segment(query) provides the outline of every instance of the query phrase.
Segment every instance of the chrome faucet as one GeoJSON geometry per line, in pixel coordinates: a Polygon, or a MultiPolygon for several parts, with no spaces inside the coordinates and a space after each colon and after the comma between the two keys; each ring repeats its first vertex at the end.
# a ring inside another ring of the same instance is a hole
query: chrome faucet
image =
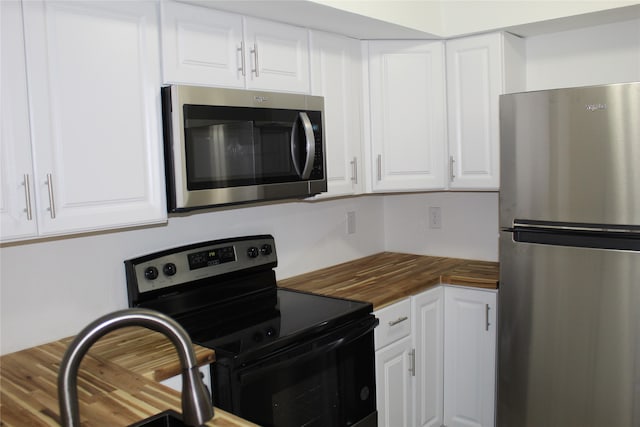
{"type": "Polygon", "coordinates": [[[201,379],[190,337],[178,323],[167,315],[148,309],[133,308],[114,312],[99,318],[84,328],[75,338],[66,351],[62,360],[58,376],[58,389],[61,418],[62,425],[66,427],[80,427],[79,406],[77,388],[77,376],[80,363],[83,357],[90,347],[101,337],[111,331],[128,326],[141,326],[162,333],[170,339],[176,348],[180,360],[182,371],[182,409],[183,423],[190,426],[200,426],[213,417],[213,408],[211,399],[201,379]]]}

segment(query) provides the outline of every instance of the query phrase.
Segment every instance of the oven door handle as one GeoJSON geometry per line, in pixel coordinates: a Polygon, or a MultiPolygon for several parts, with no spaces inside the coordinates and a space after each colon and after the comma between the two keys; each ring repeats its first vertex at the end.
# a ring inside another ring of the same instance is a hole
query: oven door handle
{"type": "Polygon", "coordinates": [[[347,328],[344,327],[318,338],[313,339],[306,341],[302,344],[298,344],[284,348],[252,363],[243,364],[241,371],[249,371],[245,373],[239,372],[239,377],[251,377],[255,375],[260,375],[265,371],[275,369],[281,365],[289,365],[304,361],[315,357],[319,354],[323,354],[331,351],[339,347],[350,343],[372,332],[379,322],[378,318],[372,317],[360,322],[356,330],[352,324],[347,328]],[[296,356],[271,363],[274,359],[280,359],[283,355],[311,344],[312,348],[308,351],[296,356]],[[329,338],[339,336],[338,338],[330,340],[329,338]],[[346,328],[349,332],[343,333],[346,328]]]}
{"type": "Polygon", "coordinates": [[[312,124],[306,112],[300,112],[293,124],[291,135],[291,153],[294,167],[299,177],[304,180],[309,179],[312,171],[315,157],[315,136],[313,130],[312,124]],[[302,149],[301,144],[298,143],[299,139],[298,122],[301,122],[304,133],[304,147],[306,155],[304,166],[299,165],[298,150],[302,149]]]}

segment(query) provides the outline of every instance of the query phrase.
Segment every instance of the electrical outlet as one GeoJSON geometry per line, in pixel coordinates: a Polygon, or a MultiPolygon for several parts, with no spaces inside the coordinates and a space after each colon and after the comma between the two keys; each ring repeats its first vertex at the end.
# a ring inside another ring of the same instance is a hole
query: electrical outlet
{"type": "Polygon", "coordinates": [[[442,223],[441,208],[439,207],[429,207],[429,228],[434,229],[439,229],[442,227],[442,223]]]}
{"type": "Polygon", "coordinates": [[[354,211],[350,211],[348,212],[347,213],[347,234],[355,234],[356,232],[356,214],[354,211]]]}

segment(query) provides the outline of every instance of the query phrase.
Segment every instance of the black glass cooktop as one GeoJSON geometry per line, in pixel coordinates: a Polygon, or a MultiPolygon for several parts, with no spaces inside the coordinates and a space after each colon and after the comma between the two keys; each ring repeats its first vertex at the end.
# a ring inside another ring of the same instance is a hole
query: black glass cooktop
{"type": "Polygon", "coordinates": [[[193,341],[202,346],[215,349],[217,353],[223,353],[227,355],[239,355],[250,351],[263,350],[268,347],[269,351],[297,340],[309,339],[335,327],[361,318],[372,312],[372,305],[368,303],[323,296],[281,288],[274,288],[274,290],[243,298],[241,301],[199,311],[182,316],[177,319],[189,333],[193,341]]]}

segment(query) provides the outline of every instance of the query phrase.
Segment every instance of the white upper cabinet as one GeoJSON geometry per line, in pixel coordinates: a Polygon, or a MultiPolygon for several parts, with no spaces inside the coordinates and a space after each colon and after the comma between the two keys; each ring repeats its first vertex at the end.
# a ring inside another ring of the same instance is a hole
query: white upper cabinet
{"type": "Polygon", "coordinates": [[[315,31],[311,33],[312,95],[324,96],[324,134],[326,146],[326,153],[328,192],[318,197],[347,195],[361,193],[363,186],[363,174],[361,130],[361,50],[359,41],[345,37],[328,33],[315,31]]]}
{"type": "Polygon", "coordinates": [[[370,112],[372,187],[373,191],[406,191],[444,189],[446,185],[445,169],[446,159],[446,104],[444,43],[440,41],[371,41],[369,45],[370,112]]]}
{"type": "Polygon", "coordinates": [[[246,86],[251,89],[309,93],[310,89],[309,58],[309,37],[307,29],[253,18],[245,18],[244,36],[245,42],[245,54],[248,55],[245,62],[247,79],[246,86]]]}
{"type": "Polygon", "coordinates": [[[299,27],[251,18],[197,6],[164,1],[162,7],[163,79],[166,84],[193,84],[275,91],[309,93],[310,89],[309,64],[309,39],[308,30],[299,27]]]}
{"type": "Polygon", "coordinates": [[[0,239],[5,240],[35,236],[37,232],[34,207],[34,186],[28,104],[21,3],[15,0],[2,0],[0,4],[1,75],[0,102],[0,239]]]}
{"type": "Polygon", "coordinates": [[[244,87],[243,66],[245,62],[243,55],[243,29],[241,16],[169,1],[162,1],[162,18],[163,80],[167,83],[183,83],[205,85],[216,85],[240,88],[244,87]]]}
{"type": "Polygon", "coordinates": [[[484,189],[495,190],[499,188],[499,94],[525,90],[524,45],[522,39],[507,33],[496,33],[450,40],[446,42],[448,114],[449,162],[449,187],[453,189],[484,189]]]}
{"type": "MultiPolygon", "coordinates": [[[[159,100],[160,70],[157,4],[148,2],[79,2],[29,1],[23,3],[28,96],[32,145],[33,177],[28,178],[33,188],[31,192],[31,212],[37,223],[38,235],[56,235],[166,221],[159,100]]],[[[22,151],[29,141],[5,138],[5,95],[18,99],[18,106],[22,105],[21,95],[5,94],[3,77],[3,163],[5,149],[13,156],[29,156],[22,151]]],[[[13,184],[3,182],[3,202],[17,196],[5,194],[7,187],[25,197],[24,185],[16,186],[14,182],[23,182],[29,168],[6,170],[3,164],[3,174],[14,173],[13,184]]],[[[17,227],[5,232],[3,226],[3,239],[17,233],[17,227]]],[[[3,44],[3,73],[5,65],[3,44]]]]}

